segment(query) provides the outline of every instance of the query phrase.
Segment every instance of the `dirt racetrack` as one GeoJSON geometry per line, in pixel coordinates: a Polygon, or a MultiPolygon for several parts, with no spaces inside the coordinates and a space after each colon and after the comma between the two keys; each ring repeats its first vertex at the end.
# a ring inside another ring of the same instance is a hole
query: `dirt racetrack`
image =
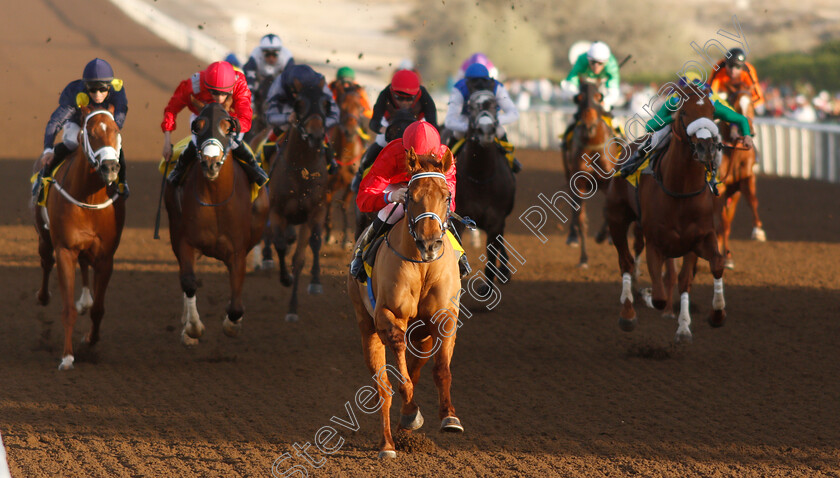
{"type": "MultiPolygon", "coordinates": [[[[282,453],[295,453],[293,443],[313,442],[314,433],[334,416],[347,417],[344,407],[359,387],[372,383],[362,360],[358,333],[343,283],[348,254],[334,245],[324,248],[324,296],[301,296],[301,323],[284,323],[289,290],[280,288],[276,275],[252,274],[246,279],[244,335],[234,340],[222,335],[220,323],[229,292],[221,264],[201,259],[198,307],[208,328],[198,347],[187,349],[179,344],[181,297],[175,260],[167,240],[153,241],[152,228],[160,180],[154,166],[162,138],[158,127],[166,98],[179,80],[198,68],[195,60],[176,51],[124,18],[107,1],[38,0],[8,4],[0,33],[0,56],[3,60],[2,177],[0,184],[0,287],[3,291],[0,343],[0,425],[13,476],[270,476],[272,464],[282,453]],[[56,280],[52,281],[53,302],[43,309],[34,304],[39,278],[36,237],[27,205],[31,161],[40,150],[43,127],[61,89],[95,54],[112,60],[118,76],[125,79],[131,108],[124,134],[132,189],[127,224],[107,298],[101,343],[89,351],[77,344],[90,319],[82,317],[76,325],[77,369],[58,373],[62,337],[56,280]]],[[[761,210],[769,242],[750,242],[746,210],[740,211],[733,233],[737,270],[725,273],[728,322],[722,329],[711,329],[703,319],[711,307],[712,289],[707,264],[702,263],[692,295],[694,344],[678,347],[671,344],[677,324],[650,310],[640,310],[640,327],[631,334],[618,329],[620,281],[614,249],[606,245],[591,245],[589,270],[576,269],[578,250],[566,247],[557,221],[550,218],[544,245],[516,219],[542,193],[550,195],[564,184],[557,156],[549,153],[519,152],[525,169],[519,176],[518,201],[506,236],[525,259],[493,312],[482,312],[477,301],[464,301],[473,314],[459,331],[453,366],[453,399],[467,433],[457,436],[437,434],[437,396],[427,367],[418,390],[418,402],[428,418],[422,434],[392,461],[376,461],[377,418],[356,412],[361,428],[355,433],[338,427],[345,444],[329,457],[309,448],[321,469],[293,456],[282,469],[299,464],[315,476],[749,476],[840,476],[840,327],[837,310],[840,300],[840,185],[760,177],[761,210]]],[[[594,226],[600,222],[600,197],[589,204],[594,226]]]]}

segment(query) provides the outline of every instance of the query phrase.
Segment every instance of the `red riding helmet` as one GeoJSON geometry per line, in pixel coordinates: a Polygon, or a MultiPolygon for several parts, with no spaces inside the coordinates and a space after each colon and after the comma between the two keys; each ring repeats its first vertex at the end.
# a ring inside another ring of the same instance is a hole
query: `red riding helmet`
{"type": "Polygon", "coordinates": [[[415,97],[417,96],[420,90],[420,80],[416,73],[410,70],[399,70],[394,75],[390,87],[392,95],[399,94],[415,97]]]}
{"type": "Polygon", "coordinates": [[[204,72],[202,82],[205,88],[218,91],[229,92],[233,90],[236,78],[232,65],[225,61],[211,63],[204,72]]]}
{"type": "Polygon", "coordinates": [[[403,134],[403,146],[408,152],[412,147],[417,155],[424,155],[438,152],[441,147],[441,142],[439,133],[436,128],[429,123],[424,121],[417,121],[408,125],[403,134]]]}

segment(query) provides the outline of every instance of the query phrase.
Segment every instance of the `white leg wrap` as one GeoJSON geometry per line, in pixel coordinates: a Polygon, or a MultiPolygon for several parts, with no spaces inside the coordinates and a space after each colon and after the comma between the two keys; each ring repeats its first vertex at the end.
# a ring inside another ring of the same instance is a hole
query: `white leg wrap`
{"type": "Polygon", "coordinates": [[[637,255],[634,259],[634,270],[633,279],[637,282],[638,282],[641,270],[640,269],[640,261],[641,255],[637,255]]]}
{"type": "Polygon", "coordinates": [[[689,292],[683,292],[680,296],[680,311],[678,319],[678,328],[677,335],[686,334],[690,336],[690,325],[691,321],[689,313],[689,292]]]}
{"type": "Polygon", "coordinates": [[[622,273],[622,290],[620,298],[620,303],[623,305],[627,299],[633,304],[632,283],[632,276],[628,273],[622,273]]]}
{"type": "Polygon", "coordinates": [[[725,309],[725,302],[723,288],[724,290],[722,277],[721,279],[714,279],[713,282],[714,286],[713,309],[717,311],[725,309]]]}
{"type": "Polygon", "coordinates": [[[77,314],[84,314],[89,310],[93,303],[93,299],[91,294],[89,288],[83,287],[80,297],[76,304],[77,314]]]}
{"type": "Polygon", "coordinates": [[[63,357],[59,366],[59,370],[68,370],[73,368],[74,359],[74,355],[67,355],[63,357]]]}
{"type": "Polygon", "coordinates": [[[199,321],[199,316],[196,305],[196,295],[189,299],[184,293],[184,305],[182,317],[182,324],[186,325],[189,323],[193,323],[199,321]]]}

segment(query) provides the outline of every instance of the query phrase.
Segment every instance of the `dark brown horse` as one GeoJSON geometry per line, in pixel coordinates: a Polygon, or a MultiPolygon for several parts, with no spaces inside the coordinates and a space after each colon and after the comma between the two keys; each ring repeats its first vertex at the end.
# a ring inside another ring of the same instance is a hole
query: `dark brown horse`
{"type": "Polygon", "coordinates": [[[251,187],[243,168],[238,166],[232,155],[231,138],[238,133],[238,123],[219,103],[210,103],[204,107],[192,124],[199,160],[187,173],[182,185],[175,187],[166,182],[165,203],[168,215],[171,245],[179,264],[179,277],[184,296],[181,340],[186,345],[196,345],[204,330],[196,305],[196,291],[198,286],[194,270],[196,260],[199,254],[223,261],[229,272],[231,296],[223,323],[223,332],[229,336],[237,336],[241,330],[244,311],[241,298],[246,269],[246,258],[249,251],[261,238],[268,212],[268,199],[265,188],[260,189],[255,201],[251,201],[251,187]]]}
{"type": "Polygon", "coordinates": [[[342,243],[347,248],[351,247],[353,242],[349,234],[350,226],[347,216],[348,207],[354,195],[349,186],[359,166],[359,161],[365,150],[365,139],[361,136],[366,134],[363,129],[364,117],[364,108],[361,95],[357,88],[345,89],[340,81],[337,86],[337,101],[340,112],[340,120],[338,125],[329,131],[330,143],[336,152],[339,167],[338,171],[330,176],[328,183],[328,189],[326,199],[328,205],[325,223],[325,238],[328,243],[337,242],[337,237],[332,237],[331,212],[332,199],[337,196],[340,208],[343,234],[342,243]]]}
{"type": "MultiPolygon", "coordinates": [[[[508,253],[505,243],[500,238],[504,234],[506,219],[513,209],[516,190],[516,181],[503,151],[496,142],[497,130],[497,103],[493,91],[480,90],[471,94],[468,100],[469,126],[465,136],[466,140],[457,157],[457,214],[474,220],[478,228],[486,232],[485,256],[487,260],[484,273],[491,284],[497,278],[503,284],[507,283],[511,276],[508,253]]],[[[465,225],[460,222],[455,222],[459,234],[464,231],[465,225]]],[[[486,293],[486,285],[482,285],[481,295],[486,293]]]]}
{"type": "Polygon", "coordinates": [[[278,254],[280,265],[280,281],[283,286],[293,286],[286,321],[298,321],[298,285],[305,261],[305,247],[309,245],[313,255],[312,277],[308,290],[309,294],[320,294],[324,291],[320,281],[320,249],[322,241],[322,234],[327,208],[326,202],[328,178],[326,153],[323,145],[326,132],[325,123],[330,107],[331,98],[323,92],[323,84],[305,88],[296,80],[295,88],[298,93],[294,105],[296,121],[290,125],[286,137],[287,143],[280,156],[273,159],[271,169],[270,221],[273,243],[278,254]],[[300,225],[297,237],[297,245],[293,256],[292,273],[288,271],[286,264],[287,249],[295,238],[290,236],[289,225],[300,225]]]}
{"type": "MultiPolygon", "coordinates": [[[[620,159],[621,149],[618,142],[610,141],[615,136],[615,132],[604,119],[606,114],[601,105],[603,94],[598,91],[598,83],[581,80],[579,93],[574,97],[578,108],[579,122],[573,131],[571,141],[567,142],[563,157],[568,185],[585,196],[592,192],[593,187],[605,192],[613,169],[613,162],[609,158],[620,159]],[[595,178],[596,184],[578,175],[583,172],[587,173],[587,178],[595,178]]],[[[588,258],[585,239],[588,229],[585,203],[574,194],[569,194],[574,203],[571,222],[567,239],[567,244],[574,246],[580,245],[580,256],[579,267],[588,268],[588,258]]],[[[596,240],[600,242],[606,238],[607,223],[604,222],[596,240]]]]}
{"type": "MultiPolygon", "coordinates": [[[[725,123],[721,128],[723,139],[731,143],[724,148],[720,172],[721,180],[718,211],[720,215],[719,226],[719,245],[726,257],[725,266],[730,269],[734,269],[734,261],[729,245],[729,237],[737,205],[742,193],[750,207],[753,217],[752,238],[762,242],[767,239],[758,212],[758,200],[756,194],[756,176],[754,170],[756,162],[756,149],[744,147],[737,139],[743,132],[737,131],[737,127],[725,123]]],[[[735,111],[749,118],[751,130],[753,129],[754,107],[752,100],[752,90],[744,87],[740,84],[728,84],[727,89],[727,97],[735,111]]]]}
{"type": "Polygon", "coordinates": [[[125,219],[125,198],[109,191],[118,179],[121,138],[111,110],[85,108],[81,110],[84,119],[80,135],[79,148],[67,158],[55,175],[55,181],[47,198],[46,207],[36,206],[34,219],[39,238],[39,252],[43,274],[41,287],[37,294],[38,304],[47,305],[50,297],[48,285],[51,269],[57,260],[59,285],[62,298],[62,321],[64,328],[64,347],[59,370],[72,369],[74,360],[72,341],[73,330],[78,314],[83,314],[89,309],[93,326],[83,340],[92,347],[98,342],[100,326],[104,313],[104,298],[113,268],[113,258],[120,241],[125,219]],[[74,305],[74,292],[75,270],[77,262],[81,267],[83,287],[79,301],[74,305]],[[88,267],[94,268],[92,298],[88,278],[88,267]]]}
{"type": "Polygon", "coordinates": [[[371,282],[375,305],[371,303],[366,285],[349,276],[347,284],[361,334],[365,363],[377,382],[381,430],[379,458],[396,458],[396,452],[390,424],[390,410],[394,389],[389,379],[396,379],[402,400],[399,429],[408,432],[419,428],[425,423],[415,399],[415,392],[421,369],[430,358],[434,357],[433,379],[438,391],[440,428],[441,432],[463,432],[463,428],[455,413],[450,393],[451,381],[450,365],[455,345],[459,308],[460,282],[456,251],[444,233],[448,223],[450,195],[444,172],[449,170],[453,159],[449,151],[441,159],[430,155],[417,156],[412,149],[407,155],[407,171],[413,176],[408,184],[405,216],[394,226],[377,252],[371,282]],[[392,351],[396,361],[396,367],[386,364],[386,347],[392,351]]]}
{"type": "Polygon", "coordinates": [[[708,319],[713,327],[722,326],[725,320],[723,285],[723,257],[718,250],[714,224],[714,196],[708,183],[708,175],[715,173],[715,158],[719,145],[717,141],[717,128],[712,121],[714,108],[711,99],[692,90],[678,111],[673,123],[670,143],[663,157],[652,168],[653,173],[640,176],[638,192],[623,178],[614,178],[610,183],[607,196],[607,217],[610,233],[618,254],[622,278],[622,293],[620,299],[623,306],[619,321],[622,330],[633,330],[637,323],[631,287],[635,264],[628,247],[627,232],[633,221],[640,221],[644,238],[649,273],[652,283],[652,304],[659,310],[666,308],[670,302],[675,279],[675,258],[683,257],[682,269],[679,274],[680,308],[676,341],[691,341],[689,306],[689,294],[698,256],[709,261],[714,280],[713,310],[708,319]],[[664,283],[662,276],[662,266],[667,265],[664,283]]]}

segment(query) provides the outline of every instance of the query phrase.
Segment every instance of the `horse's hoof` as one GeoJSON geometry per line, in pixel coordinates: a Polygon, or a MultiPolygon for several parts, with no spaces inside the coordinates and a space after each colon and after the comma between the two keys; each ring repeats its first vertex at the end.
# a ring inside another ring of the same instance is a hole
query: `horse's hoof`
{"type": "Polygon", "coordinates": [[[685,330],[678,330],[675,336],[675,342],[679,344],[691,344],[693,341],[693,337],[689,329],[686,328],[685,330]]]}
{"type": "Polygon", "coordinates": [[[717,311],[713,310],[708,317],[708,321],[710,325],[715,328],[722,327],[726,320],[726,314],[725,310],[719,310],[717,311]]]}
{"type": "Polygon", "coordinates": [[[577,237],[568,237],[565,243],[571,247],[579,247],[579,241],[577,237]]]}
{"type": "Polygon", "coordinates": [[[282,286],[288,287],[292,286],[293,282],[293,277],[292,275],[287,273],[286,275],[281,275],[280,280],[282,286]]]}
{"type": "Polygon", "coordinates": [[[672,312],[666,312],[662,314],[662,317],[663,319],[672,320],[676,319],[676,315],[672,312]]]}
{"type": "Polygon", "coordinates": [[[321,284],[311,283],[308,288],[308,293],[311,295],[316,295],[323,294],[323,287],[321,284]]]}
{"type": "Polygon", "coordinates": [[[763,228],[758,227],[754,227],[752,231],[752,239],[753,239],[760,242],[765,242],[766,240],[766,234],[763,228]]]}
{"type": "Polygon", "coordinates": [[[78,315],[84,315],[89,311],[93,304],[93,300],[89,288],[83,288],[79,299],[75,305],[78,315]]]}
{"type": "Polygon", "coordinates": [[[51,295],[49,291],[47,291],[45,295],[39,290],[36,295],[36,297],[38,305],[45,306],[49,304],[51,295]]]}
{"type": "Polygon", "coordinates": [[[414,415],[401,415],[399,424],[402,429],[412,431],[421,428],[424,423],[424,419],[418,407],[418,409],[414,415]]]}
{"type": "Polygon", "coordinates": [[[73,365],[74,359],[74,355],[68,355],[63,357],[57,369],[61,371],[71,370],[75,367],[73,365]]]}
{"type": "Polygon", "coordinates": [[[464,429],[457,417],[451,416],[443,419],[441,423],[440,432],[458,433],[463,433],[464,429]]]}
{"type": "Polygon", "coordinates": [[[181,341],[184,346],[190,347],[195,346],[199,344],[199,340],[200,339],[191,337],[185,332],[187,331],[182,331],[181,337],[181,341]]]}
{"type": "Polygon", "coordinates": [[[478,296],[482,298],[489,297],[491,290],[491,286],[483,282],[480,284],[476,285],[475,289],[478,296]]]}
{"type": "Polygon", "coordinates": [[[623,317],[619,317],[619,321],[618,322],[620,329],[626,332],[630,332],[634,330],[638,323],[638,318],[634,317],[631,319],[627,319],[623,317]]]}
{"type": "Polygon", "coordinates": [[[260,265],[259,270],[265,271],[269,271],[273,269],[274,267],[274,261],[271,259],[266,259],[268,260],[263,260],[260,265]]]}
{"type": "Polygon", "coordinates": [[[197,339],[201,337],[205,330],[205,326],[200,322],[197,323],[189,322],[184,326],[184,333],[191,338],[197,339]]]}
{"type": "Polygon", "coordinates": [[[588,263],[586,262],[581,262],[580,264],[579,262],[578,268],[583,269],[588,269],[589,267],[588,263]]]}
{"type": "Polygon", "coordinates": [[[226,336],[231,337],[236,337],[240,335],[242,328],[242,317],[236,321],[232,321],[226,316],[223,322],[223,332],[226,336]]]}
{"type": "Polygon", "coordinates": [[[735,269],[735,263],[733,259],[731,258],[726,258],[724,262],[724,266],[726,269],[733,270],[735,269]]]}
{"type": "Polygon", "coordinates": [[[652,296],[652,288],[645,288],[640,290],[640,294],[642,299],[648,308],[655,308],[652,296]]]}
{"type": "Polygon", "coordinates": [[[381,459],[395,459],[397,455],[395,451],[391,450],[384,450],[379,452],[378,458],[381,459]]]}
{"type": "Polygon", "coordinates": [[[298,314],[290,313],[288,313],[285,317],[285,321],[288,322],[298,322],[299,318],[298,314]]]}

